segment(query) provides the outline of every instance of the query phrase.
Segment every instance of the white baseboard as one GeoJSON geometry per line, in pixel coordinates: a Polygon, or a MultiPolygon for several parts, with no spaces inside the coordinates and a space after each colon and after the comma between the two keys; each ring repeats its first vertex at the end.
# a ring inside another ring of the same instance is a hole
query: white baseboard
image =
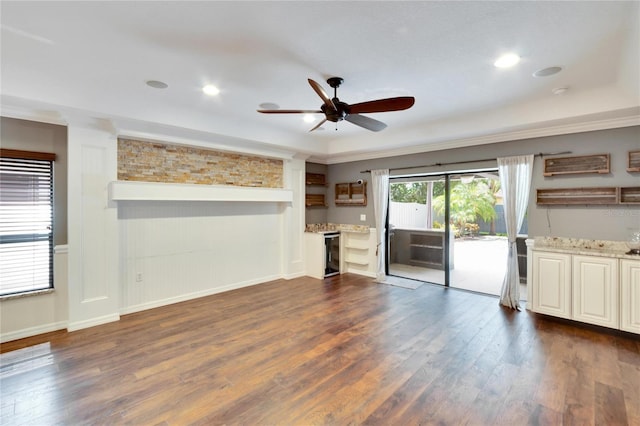
{"type": "Polygon", "coordinates": [[[117,321],[120,319],[120,315],[116,314],[110,314],[104,316],[76,322],[69,322],[67,329],[69,332],[74,331],[95,326],[117,321]]]}
{"type": "Polygon", "coordinates": [[[366,272],[353,270],[349,270],[348,273],[364,276],[376,279],[377,278],[377,274],[373,272],[366,272]]]}
{"type": "Polygon", "coordinates": [[[306,276],[305,272],[304,271],[300,271],[302,272],[299,272],[288,274],[282,276],[283,279],[288,280],[302,277],[306,276]]]}
{"type": "Polygon", "coordinates": [[[121,308],[119,314],[124,315],[164,306],[185,301],[220,293],[237,289],[261,284],[283,278],[281,275],[274,275],[252,280],[229,284],[224,286],[212,288],[201,291],[190,293],[163,299],[130,306],[121,308]]]}
{"type": "Polygon", "coordinates": [[[62,322],[51,323],[23,329],[14,331],[8,333],[0,334],[0,343],[3,343],[11,341],[34,336],[40,334],[66,329],[68,324],[68,321],[60,321],[62,322]]]}

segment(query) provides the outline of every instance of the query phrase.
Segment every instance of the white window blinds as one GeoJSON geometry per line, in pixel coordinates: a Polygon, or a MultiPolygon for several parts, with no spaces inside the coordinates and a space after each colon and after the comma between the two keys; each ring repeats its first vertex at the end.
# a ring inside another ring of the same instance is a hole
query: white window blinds
{"type": "Polygon", "coordinates": [[[53,166],[54,154],[38,153],[2,149],[0,153],[0,296],[51,288],[53,284],[53,166]]]}

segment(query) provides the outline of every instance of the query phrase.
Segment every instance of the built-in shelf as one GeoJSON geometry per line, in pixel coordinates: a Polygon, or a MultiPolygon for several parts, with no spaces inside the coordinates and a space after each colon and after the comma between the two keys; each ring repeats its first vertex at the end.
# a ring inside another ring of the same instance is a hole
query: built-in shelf
{"type": "Polygon", "coordinates": [[[410,256],[409,265],[422,266],[437,269],[444,269],[444,251],[445,247],[444,240],[444,232],[427,233],[427,232],[422,233],[412,232],[409,236],[409,250],[410,256]]]}
{"type": "Polygon", "coordinates": [[[630,172],[640,172],[640,151],[630,151],[628,154],[628,164],[627,171],[630,172]]]}
{"type": "Polygon", "coordinates": [[[403,228],[394,228],[390,236],[389,253],[390,262],[395,263],[441,270],[448,268],[454,269],[454,232],[448,234],[449,239],[447,244],[446,237],[447,237],[443,229],[403,228]],[[448,257],[448,266],[444,260],[448,257]],[[446,251],[448,246],[448,254],[446,251]]]}
{"type": "Polygon", "coordinates": [[[567,157],[545,158],[544,163],[544,170],[543,175],[548,176],[568,174],[597,173],[602,174],[610,173],[610,154],[599,154],[597,155],[577,156],[567,157]]]}
{"type": "Polygon", "coordinates": [[[109,199],[115,201],[227,201],[250,202],[293,202],[293,192],[287,189],[271,188],[264,188],[216,185],[180,184],[130,181],[114,181],[109,183],[109,199]]]}
{"type": "Polygon", "coordinates": [[[603,205],[618,204],[619,200],[619,192],[617,187],[590,187],[588,188],[564,188],[542,189],[537,189],[537,204],[542,205],[603,205]]]}
{"type": "Polygon", "coordinates": [[[366,266],[370,263],[367,261],[357,260],[349,259],[345,259],[345,262],[351,264],[362,266],[366,266]]]}
{"type": "Polygon", "coordinates": [[[365,275],[372,277],[376,277],[376,241],[375,230],[369,228],[368,232],[342,231],[343,257],[343,272],[347,272],[365,275]]]}
{"type": "Polygon", "coordinates": [[[347,244],[346,243],[345,248],[349,249],[358,250],[367,250],[370,248],[367,246],[360,246],[351,244],[347,244]]]}

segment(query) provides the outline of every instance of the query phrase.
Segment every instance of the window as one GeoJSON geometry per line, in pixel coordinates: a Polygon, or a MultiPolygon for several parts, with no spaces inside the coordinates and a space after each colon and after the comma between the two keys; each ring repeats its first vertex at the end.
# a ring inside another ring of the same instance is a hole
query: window
{"type": "Polygon", "coordinates": [[[54,154],[0,149],[0,296],[29,292],[53,287],[53,168],[54,154]]]}

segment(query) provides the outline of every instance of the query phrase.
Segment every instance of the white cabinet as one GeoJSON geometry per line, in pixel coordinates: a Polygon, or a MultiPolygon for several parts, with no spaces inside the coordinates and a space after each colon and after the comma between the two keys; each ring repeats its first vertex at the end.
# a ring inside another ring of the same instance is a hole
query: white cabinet
{"type": "Polygon", "coordinates": [[[310,276],[314,278],[323,279],[324,277],[325,248],[324,243],[324,235],[321,233],[317,233],[305,232],[305,248],[306,270],[306,275],[310,276]]]}
{"type": "Polygon", "coordinates": [[[618,260],[614,258],[578,255],[572,255],[572,319],[583,322],[617,329],[619,325],[619,318],[618,307],[619,303],[618,288],[618,260]]]}
{"type": "MultiPolygon", "coordinates": [[[[339,261],[339,269],[340,273],[352,273],[366,276],[376,278],[376,239],[375,228],[370,228],[367,232],[358,231],[340,230],[340,244],[338,257],[339,261]]],[[[305,232],[305,241],[306,275],[316,278],[323,279],[325,276],[326,257],[325,250],[325,235],[322,233],[310,232],[305,232]]]]}
{"type": "Polygon", "coordinates": [[[531,280],[529,307],[535,312],[640,334],[640,260],[630,259],[623,256],[595,255],[588,253],[569,253],[534,248],[529,250],[528,260],[531,280]]]}
{"type": "Polygon", "coordinates": [[[631,332],[640,334],[640,261],[621,259],[620,264],[620,329],[631,332]]]}
{"type": "Polygon", "coordinates": [[[532,270],[533,290],[533,311],[564,318],[571,319],[571,255],[568,254],[533,251],[532,256],[533,266],[532,270]]]}

